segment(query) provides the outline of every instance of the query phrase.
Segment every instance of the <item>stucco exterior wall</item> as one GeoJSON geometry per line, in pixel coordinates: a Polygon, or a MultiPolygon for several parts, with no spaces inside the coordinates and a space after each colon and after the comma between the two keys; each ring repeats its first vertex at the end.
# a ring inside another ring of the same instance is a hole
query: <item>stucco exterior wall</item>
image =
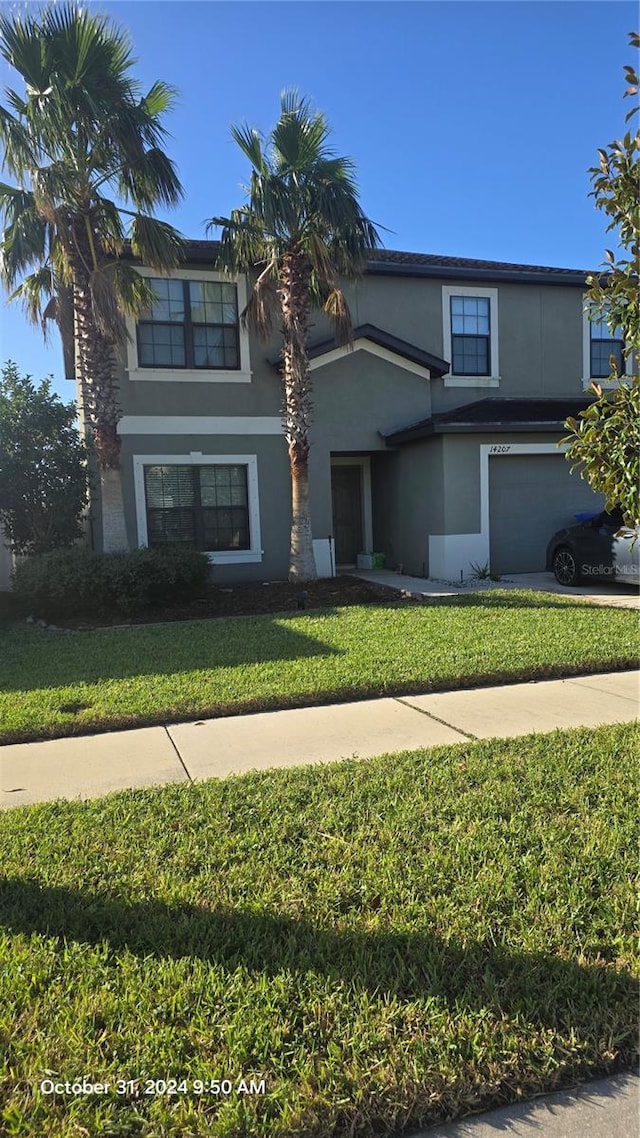
{"type": "Polygon", "coordinates": [[[443,474],[443,454],[441,438],[427,442],[422,442],[375,457],[373,464],[373,523],[375,549],[386,554],[388,565],[393,568],[401,565],[407,573],[418,576],[429,576],[428,536],[430,532],[439,532],[444,523],[443,474]]]}
{"type": "Polygon", "coordinates": [[[442,436],[443,448],[443,485],[444,509],[442,534],[479,533],[481,523],[480,468],[481,445],[542,444],[554,446],[558,441],[558,436],[553,434],[505,434],[495,435],[488,434],[449,434],[442,436]]]}
{"type": "Polygon", "coordinates": [[[133,456],[150,456],[150,462],[158,456],[188,456],[198,451],[204,456],[256,455],[257,463],[261,547],[263,551],[262,560],[256,563],[244,564],[215,564],[213,568],[213,581],[283,580],[287,577],[290,522],[290,500],[288,458],[283,436],[219,436],[191,435],[127,436],[123,438],[122,455],[125,513],[129,543],[133,549],[140,543],[137,519],[133,456]]]}
{"type": "Polygon", "coordinates": [[[372,451],[387,449],[381,433],[399,429],[414,417],[425,418],[431,414],[430,381],[376,356],[365,350],[358,350],[312,371],[314,414],[310,437],[313,446],[324,446],[333,451],[372,451]]]}

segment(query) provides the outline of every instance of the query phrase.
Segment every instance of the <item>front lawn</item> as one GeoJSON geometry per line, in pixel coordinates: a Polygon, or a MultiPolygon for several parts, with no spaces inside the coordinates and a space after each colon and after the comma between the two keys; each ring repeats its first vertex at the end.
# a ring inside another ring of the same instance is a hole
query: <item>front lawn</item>
{"type": "Polygon", "coordinates": [[[637,663],[637,614],[629,610],[605,608],[540,593],[498,590],[492,593],[461,596],[428,605],[385,605],[321,610],[292,616],[284,614],[99,631],[53,632],[17,628],[0,635],[0,740],[5,743],[109,729],[395,693],[404,693],[631,667],[637,663]]]}
{"type": "Polygon", "coordinates": [[[0,847],[4,878],[0,883],[0,1028],[5,1064],[0,1131],[23,1138],[312,1138],[382,1135],[510,1101],[631,1065],[636,1044],[638,968],[633,943],[637,827],[636,778],[638,727],[619,725],[498,741],[487,741],[328,766],[259,773],[196,785],[126,792],[93,802],[56,803],[16,809],[4,817],[0,847]],[[41,1093],[44,1080],[112,1084],[107,1094],[41,1093]],[[201,1084],[228,1079],[215,1095],[201,1084]]]}

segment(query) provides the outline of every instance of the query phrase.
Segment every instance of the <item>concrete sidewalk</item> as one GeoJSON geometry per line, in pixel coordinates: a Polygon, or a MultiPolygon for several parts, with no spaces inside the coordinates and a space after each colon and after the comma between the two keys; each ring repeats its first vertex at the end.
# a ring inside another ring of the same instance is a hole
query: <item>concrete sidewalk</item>
{"type": "Polygon", "coordinates": [[[513,1138],[639,1138],[639,1080],[635,1074],[624,1074],[591,1082],[571,1091],[564,1091],[505,1107],[449,1124],[434,1127],[406,1138],[498,1138],[501,1133],[513,1138]]]}
{"type": "Polygon", "coordinates": [[[94,798],[116,790],[220,777],[249,770],[321,763],[484,738],[516,736],[562,728],[632,721],[638,716],[640,673],[631,671],[538,682],[374,700],[256,714],[26,744],[10,745],[0,748],[2,792],[0,805],[4,808],[57,799],[94,798]]]}

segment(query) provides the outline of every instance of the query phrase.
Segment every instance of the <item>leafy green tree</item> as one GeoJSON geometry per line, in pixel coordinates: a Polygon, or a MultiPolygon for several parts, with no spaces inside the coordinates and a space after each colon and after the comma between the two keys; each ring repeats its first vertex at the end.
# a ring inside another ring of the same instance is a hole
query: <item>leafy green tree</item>
{"type": "Polygon", "coordinates": [[[66,361],[74,364],[79,387],[82,416],[100,471],[103,523],[104,550],[126,548],[120,465],[116,363],[127,337],[125,314],[137,315],[151,304],[152,289],[122,255],[128,238],[133,255],[161,272],[178,264],[182,241],[174,228],[150,216],[155,206],[175,204],[183,194],[175,168],[161,147],[166,133],[160,120],[174,100],[174,89],[157,81],[144,96],[130,73],[134,61],[127,36],[103,17],[67,2],[30,15],[0,18],[0,53],[24,80],[25,94],[8,89],[0,113],[0,138],[5,150],[5,166],[17,184],[0,183],[0,211],[5,227],[0,247],[0,276],[14,298],[21,299],[32,322],[56,321],[63,337],[66,361]]]}
{"type": "Polygon", "coordinates": [[[70,546],[82,535],[81,516],[86,505],[87,485],[86,453],[76,423],[76,409],[73,403],[65,404],[53,393],[48,378],[36,385],[30,376],[21,376],[15,364],[8,360],[0,374],[0,520],[12,552],[22,554],[36,554],[70,546]]]}
{"type": "MultiPolygon", "coordinates": [[[[599,384],[591,385],[597,397],[578,419],[568,418],[565,424],[570,433],[562,442],[568,444],[567,459],[596,491],[605,495],[607,509],[620,505],[626,527],[640,525],[640,378],[637,373],[640,348],[640,132],[628,129],[623,138],[612,142],[599,152],[599,165],[590,170],[596,206],[610,217],[607,229],[617,231],[619,249],[624,255],[617,255],[611,250],[606,251],[605,271],[587,278],[589,311],[604,317],[613,337],[622,334],[628,379],[619,377],[615,357],[611,357],[611,381],[617,384],[612,393],[605,393],[599,384]]],[[[638,74],[632,66],[624,68],[628,86],[624,94],[636,103],[624,120],[628,123],[638,111],[637,101],[639,86],[638,74]]],[[[629,42],[636,48],[640,46],[640,36],[632,32],[629,42]]]]}
{"type": "Polygon", "coordinates": [[[325,118],[294,92],[282,94],[280,118],[266,140],[254,127],[232,127],[232,136],[252,165],[247,203],[231,212],[230,218],[213,217],[208,228],[222,226],[219,266],[231,272],[252,274],[255,283],[242,321],[252,323],[265,340],[269,338],[277,318],[283,338],[284,431],[289,453],[292,493],[290,580],[302,581],[316,578],[310,517],[308,464],[312,398],[308,351],[309,318],[313,307],[320,308],[332,319],[338,343],[348,343],[351,331],[350,315],[340,279],[354,280],[361,273],[367,252],[380,245],[378,233],[359,205],[352,160],[334,155],[327,144],[330,131],[325,118]]]}

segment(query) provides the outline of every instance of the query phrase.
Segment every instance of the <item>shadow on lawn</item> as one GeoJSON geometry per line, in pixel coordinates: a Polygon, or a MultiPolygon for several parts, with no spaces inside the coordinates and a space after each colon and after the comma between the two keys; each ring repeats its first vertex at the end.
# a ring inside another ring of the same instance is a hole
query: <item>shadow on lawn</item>
{"type": "Polygon", "coordinates": [[[71,888],[43,886],[33,879],[1,879],[0,884],[0,921],[7,929],[26,934],[36,933],[92,945],[106,942],[116,953],[124,948],[141,957],[171,958],[194,957],[220,965],[231,972],[240,966],[255,974],[293,973],[302,981],[310,972],[373,994],[409,1000],[431,997],[444,1001],[452,1009],[488,1009],[498,1018],[520,1016],[528,1021],[591,1041],[591,1047],[614,1032],[621,1062],[629,1062],[633,1057],[638,986],[631,976],[607,964],[584,965],[548,954],[512,951],[487,943],[455,944],[426,932],[366,931],[360,928],[336,930],[271,912],[202,907],[185,903],[171,905],[155,900],[127,903],[115,896],[88,894],[71,888]]]}
{"type": "Polygon", "coordinates": [[[53,686],[57,687],[153,674],[159,676],[323,656],[334,656],[342,653],[315,636],[290,627],[285,613],[261,618],[159,625],[148,628],[142,625],[91,633],[37,632],[38,644],[28,655],[24,651],[24,640],[21,636],[21,654],[6,675],[0,675],[0,690],[29,690],[34,687],[53,686]],[[34,685],[34,655],[37,651],[36,682],[34,685]]]}

